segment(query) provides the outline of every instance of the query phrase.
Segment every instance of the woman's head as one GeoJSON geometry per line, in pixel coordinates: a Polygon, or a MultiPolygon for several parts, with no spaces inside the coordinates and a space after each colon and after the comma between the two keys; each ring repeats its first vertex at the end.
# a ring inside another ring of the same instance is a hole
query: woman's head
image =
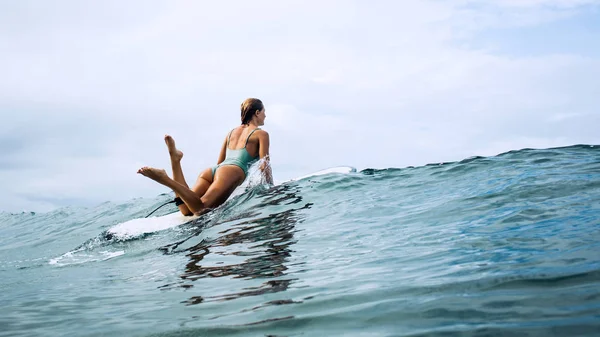
{"type": "Polygon", "coordinates": [[[264,106],[261,100],[254,98],[247,98],[241,105],[241,123],[246,125],[250,123],[255,115],[259,120],[259,125],[262,125],[264,122],[264,106]]]}

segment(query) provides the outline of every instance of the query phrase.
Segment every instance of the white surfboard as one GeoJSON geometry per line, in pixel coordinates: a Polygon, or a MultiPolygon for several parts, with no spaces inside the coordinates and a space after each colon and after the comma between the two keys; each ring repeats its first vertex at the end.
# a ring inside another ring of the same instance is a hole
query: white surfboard
{"type": "Polygon", "coordinates": [[[107,232],[121,239],[133,238],[144,234],[151,233],[175,227],[194,220],[200,216],[184,216],[179,212],[168,214],[168,215],[134,219],[118,224],[108,230],[107,232]]]}

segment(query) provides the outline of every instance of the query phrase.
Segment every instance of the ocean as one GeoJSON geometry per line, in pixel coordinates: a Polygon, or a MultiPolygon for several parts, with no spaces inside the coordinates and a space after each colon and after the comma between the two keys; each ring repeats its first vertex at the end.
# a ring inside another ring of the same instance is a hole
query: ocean
{"type": "MultiPolygon", "coordinates": [[[[563,148],[514,150],[494,157],[475,157],[456,162],[401,168],[367,169],[352,173],[315,176],[274,186],[253,185],[211,213],[179,225],[154,228],[150,220],[136,221],[174,197],[170,193],[120,204],[108,202],[89,208],[66,207],[46,213],[0,213],[0,336],[600,336],[600,146],[578,145],[563,148]]],[[[175,212],[175,206],[168,204],[152,215],[162,216],[175,212]]]]}

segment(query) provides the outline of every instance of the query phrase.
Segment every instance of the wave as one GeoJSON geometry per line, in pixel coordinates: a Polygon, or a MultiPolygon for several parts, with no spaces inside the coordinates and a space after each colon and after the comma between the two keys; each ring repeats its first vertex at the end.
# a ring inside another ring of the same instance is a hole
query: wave
{"type": "MultiPolygon", "coordinates": [[[[0,259],[0,269],[13,278],[8,289],[46,277],[55,289],[37,285],[51,305],[74,308],[62,327],[69,330],[74,319],[87,321],[91,305],[105,310],[119,306],[138,315],[110,323],[109,332],[126,332],[132,322],[156,322],[151,331],[165,335],[255,332],[262,335],[341,334],[359,330],[380,336],[405,331],[407,335],[550,334],[554,331],[578,331],[585,335],[598,328],[596,317],[600,298],[600,265],[598,235],[600,231],[600,154],[597,146],[578,145],[566,148],[512,151],[493,157],[474,157],[455,162],[403,168],[372,169],[343,173],[331,173],[285,182],[276,186],[252,185],[209,214],[193,219],[180,217],[172,204],[164,207],[151,219],[141,219],[173,196],[166,194],[153,199],[136,199],[122,205],[106,203],[91,209],[63,209],[43,214],[0,214],[0,251],[9,258],[0,259]]],[[[23,316],[30,308],[23,304],[23,311],[14,311],[23,316]]]]}

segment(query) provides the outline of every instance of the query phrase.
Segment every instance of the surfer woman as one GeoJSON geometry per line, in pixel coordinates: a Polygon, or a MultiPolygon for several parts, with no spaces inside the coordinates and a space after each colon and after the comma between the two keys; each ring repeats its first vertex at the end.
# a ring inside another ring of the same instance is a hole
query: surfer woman
{"type": "Polygon", "coordinates": [[[166,135],[165,139],[170,155],[173,174],[172,180],[167,174],[165,170],[148,167],[141,168],[136,172],[172,189],[176,195],[176,204],[184,215],[200,215],[224,203],[237,187],[245,180],[250,166],[260,158],[262,162],[260,168],[268,184],[273,184],[271,169],[269,163],[269,134],[265,131],[258,128],[264,124],[266,116],[263,103],[257,98],[248,98],[241,104],[241,125],[230,131],[223,141],[217,165],[201,172],[194,186],[190,189],[185,181],[180,162],[183,156],[182,152],[176,148],[175,142],[171,136],[166,135]]]}

